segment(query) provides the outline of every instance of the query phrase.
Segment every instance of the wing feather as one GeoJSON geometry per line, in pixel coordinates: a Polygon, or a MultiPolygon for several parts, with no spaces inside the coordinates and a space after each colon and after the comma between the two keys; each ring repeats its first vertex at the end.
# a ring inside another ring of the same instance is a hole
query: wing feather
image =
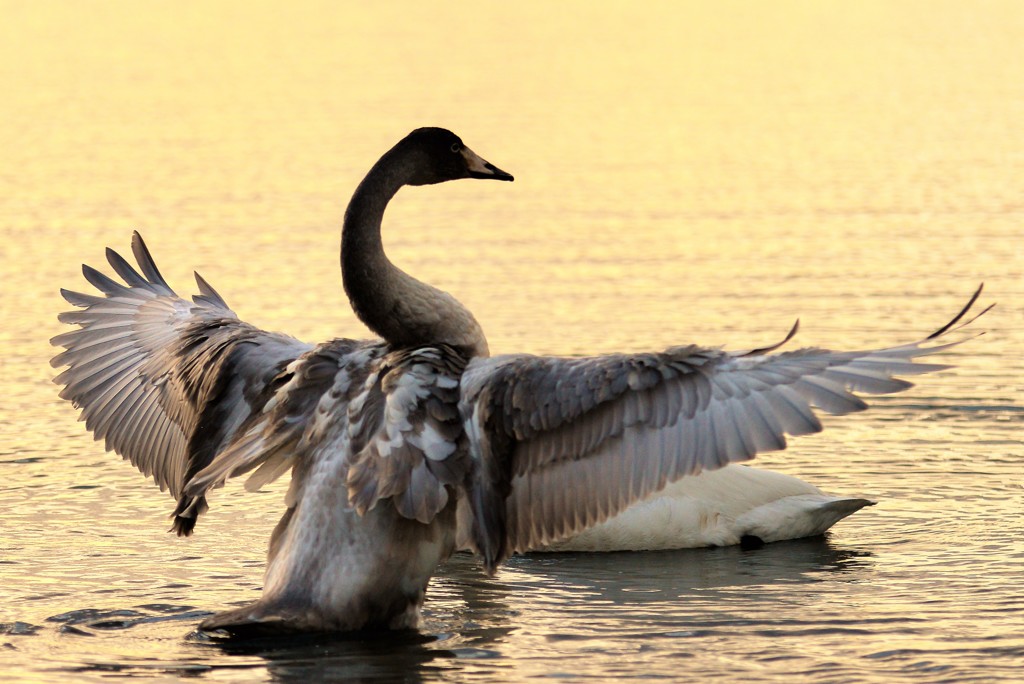
{"type": "Polygon", "coordinates": [[[351,436],[352,456],[347,477],[349,500],[359,513],[364,513],[385,499],[391,499],[400,515],[428,524],[449,502],[448,489],[462,486],[468,466],[467,446],[459,410],[459,380],[467,361],[455,348],[439,346],[395,351],[380,359],[366,379],[364,395],[353,400],[351,414],[353,432],[351,436]]]}
{"type": "Polygon", "coordinates": [[[112,249],[108,247],[105,252],[106,257],[110,265],[114,270],[125,282],[129,288],[133,288],[146,290],[150,284],[145,278],[141,275],[119,254],[112,249]]]}
{"type": "Polygon", "coordinates": [[[946,365],[914,362],[917,357],[944,351],[962,342],[935,343],[930,339],[885,349],[851,352],[807,349],[775,354],[757,352],[735,353],[692,346],[673,348],[659,354],[619,355],[582,359],[511,356],[472,360],[463,377],[461,411],[477,464],[461,516],[469,517],[470,544],[483,554],[486,568],[492,569],[507,555],[552,543],[604,520],[679,478],[752,458],[758,453],[786,448],[786,437],[818,432],[823,428],[813,408],[838,415],[864,410],[868,405],[855,393],[882,394],[903,391],[913,385],[895,375],[912,375],[944,369],[946,365]],[[496,516],[480,508],[496,497],[505,496],[505,516],[496,516]]]}
{"type": "MultiPolygon", "coordinates": [[[[223,485],[228,479],[253,471],[244,485],[248,491],[255,491],[282,475],[303,458],[314,459],[316,454],[333,447],[339,431],[347,430],[347,419],[335,420],[335,416],[344,416],[351,407],[352,396],[362,384],[370,370],[370,361],[380,355],[380,344],[337,339],[313,347],[287,364],[268,386],[269,394],[258,415],[253,415],[237,437],[203,469],[190,479],[185,489],[185,496],[199,498],[209,490],[223,485]]],[[[293,483],[300,491],[302,485],[293,483]]]]}
{"type": "MultiPolygon", "coordinates": [[[[110,248],[105,258],[122,283],[87,265],[82,268],[85,280],[99,291],[99,295],[60,290],[64,299],[80,310],[61,313],[59,320],[79,327],[54,337],[50,342],[65,349],[51,360],[54,367],[67,366],[54,380],[64,386],[59,395],[81,409],[81,419],[108,450],[114,450],[177,498],[189,478],[204,467],[229,443],[247,417],[258,408],[266,386],[279,371],[281,365],[308,349],[308,345],[278,334],[264,332],[238,320],[224,301],[202,278],[198,279],[200,293],[191,303],[178,297],[165,282],[138,232],[131,241],[138,269],[110,248]]],[[[193,521],[175,525],[181,534],[190,532],[193,521]]],[[[205,502],[192,502],[192,510],[205,509],[205,502]]]]}

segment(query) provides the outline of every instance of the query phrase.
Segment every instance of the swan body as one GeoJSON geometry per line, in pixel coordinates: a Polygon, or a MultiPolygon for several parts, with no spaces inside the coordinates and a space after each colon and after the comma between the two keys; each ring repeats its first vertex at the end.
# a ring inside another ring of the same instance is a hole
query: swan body
{"type": "Polygon", "coordinates": [[[587,529],[568,539],[545,546],[537,551],[574,552],[644,551],[767,543],[821,535],[840,520],[874,502],[866,499],[825,495],[816,487],[792,476],[733,463],[717,470],[707,471],[668,484],[663,490],[631,506],[613,518],[587,529]]]}
{"type": "MultiPolygon", "coordinates": [[[[774,347],[738,353],[690,344],[652,353],[575,358],[510,355],[490,357],[480,324],[455,298],[407,275],[386,258],[380,233],[385,208],[401,187],[469,178],[509,180],[513,177],[481,159],[448,130],[417,129],[382,156],[356,190],[345,214],[341,255],[343,284],[354,310],[379,339],[337,339],[314,345],[246,325],[197,273],[198,294],[186,301],[171,290],[138,233],[131,240],[135,266],[109,248],[106,259],[120,281],[84,265],[83,275],[100,293],[61,292],[76,309],[59,317],[76,328],[51,340],[65,349],[51,363],[68,367],[55,379],[93,433],[177,499],[172,530],[188,536],[208,508],[207,494],[233,477],[245,474],[250,491],[291,472],[285,513],[270,538],[264,591],[256,603],[209,617],[200,629],[247,633],[416,627],[429,577],[456,546],[476,552],[489,573],[511,554],[549,547],[604,522],[677,481],[686,490],[687,479],[786,445],[786,437],[822,430],[814,408],[838,415],[867,408],[856,393],[890,393],[907,389],[911,383],[897,377],[946,368],[914,361],[958,343],[939,341],[973,304],[978,293],[949,325],[919,342],[857,353],[809,349],[774,354],[774,347]]],[[[719,520],[732,516],[731,527],[770,538],[765,510],[789,518],[815,494],[797,494],[733,516],[732,486],[755,487],[747,470],[745,483],[719,478],[719,520]]],[[[625,518],[614,540],[588,543],[633,548],[653,544],[649,526],[663,523],[641,513],[625,518]]],[[[729,532],[705,524],[707,539],[729,540],[729,532]]],[[[714,490],[716,479],[705,476],[688,484],[714,490]]],[[[642,504],[660,509],[672,496],[642,504]]]]}

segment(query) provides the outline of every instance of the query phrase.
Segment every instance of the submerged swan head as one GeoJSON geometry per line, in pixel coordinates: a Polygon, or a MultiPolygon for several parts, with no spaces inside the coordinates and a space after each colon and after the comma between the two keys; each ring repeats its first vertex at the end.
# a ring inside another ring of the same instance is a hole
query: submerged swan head
{"type": "Polygon", "coordinates": [[[427,127],[414,130],[402,140],[392,149],[391,154],[401,157],[411,156],[417,161],[412,167],[412,173],[406,182],[410,185],[427,185],[465,178],[487,179],[509,181],[514,180],[513,176],[492,165],[468,148],[457,135],[443,128],[427,127]]]}

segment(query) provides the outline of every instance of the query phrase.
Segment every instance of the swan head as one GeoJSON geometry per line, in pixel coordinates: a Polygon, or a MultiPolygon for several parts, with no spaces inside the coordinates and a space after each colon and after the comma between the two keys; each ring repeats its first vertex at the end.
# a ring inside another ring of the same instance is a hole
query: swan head
{"type": "Polygon", "coordinates": [[[411,185],[425,185],[465,178],[487,179],[509,181],[514,180],[513,176],[489,163],[467,147],[457,135],[443,128],[420,128],[412,132],[396,145],[395,150],[409,153],[416,159],[415,170],[408,182],[411,185]]]}

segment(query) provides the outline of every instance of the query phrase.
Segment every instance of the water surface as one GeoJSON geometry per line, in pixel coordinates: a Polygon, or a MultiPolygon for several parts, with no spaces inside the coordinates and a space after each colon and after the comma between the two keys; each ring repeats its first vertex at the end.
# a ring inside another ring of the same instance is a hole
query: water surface
{"type": "Polygon", "coordinates": [[[359,9],[327,3],[10,3],[0,3],[0,75],[6,104],[0,154],[0,340],[5,380],[0,405],[0,674],[7,682],[193,676],[218,681],[609,679],[892,681],[1017,680],[1024,662],[1024,444],[1024,186],[1024,12],[1017,3],[668,3],[642,6],[581,4],[359,9]],[[479,153],[517,176],[515,184],[461,183],[402,191],[386,217],[385,242],[394,262],[465,301],[487,330],[493,352],[589,354],[695,342],[748,348],[776,341],[799,316],[802,344],[854,349],[913,340],[944,323],[981,280],[996,307],[977,327],[989,333],[945,356],[958,368],[925,377],[912,392],[877,400],[870,412],[826,421],[826,431],[758,461],[832,491],[879,500],[822,538],[741,550],[519,557],[487,580],[471,558],[453,558],[432,582],[421,636],[214,644],[193,633],[204,614],[257,597],[268,535],[282,510],[280,485],[252,496],[236,485],[217,493],[194,538],[181,541],[165,533],[173,502],[86,434],[51,382],[49,337],[60,332],[58,286],[83,288],[79,263],[102,264],[105,245],[127,251],[131,230],[142,230],[167,279],[184,294],[199,269],[247,322],[312,341],[367,333],[347,308],[337,271],[341,214],[362,173],[398,138],[421,124],[451,126],[479,153]]]}

